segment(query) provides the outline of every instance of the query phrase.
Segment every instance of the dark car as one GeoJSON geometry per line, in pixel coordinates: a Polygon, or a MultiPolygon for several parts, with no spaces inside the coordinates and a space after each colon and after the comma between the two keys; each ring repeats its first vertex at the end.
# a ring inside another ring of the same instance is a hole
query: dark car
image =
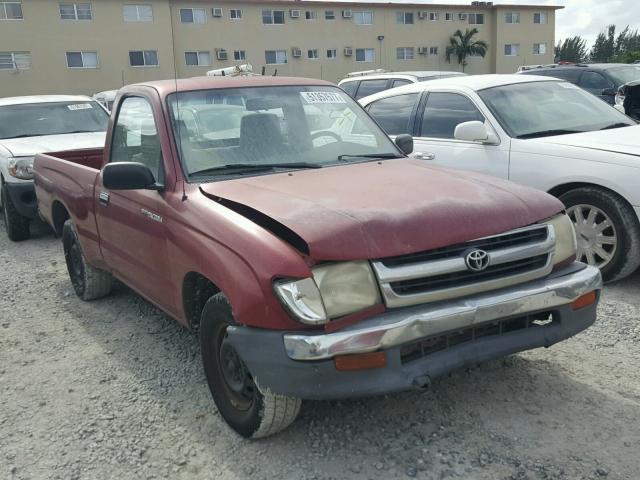
{"type": "Polygon", "coordinates": [[[621,85],[618,89],[615,101],[616,104],[616,108],[623,109],[624,113],[636,120],[640,121],[640,80],[634,81],[621,85]]]}
{"type": "Polygon", "coordinates": [[[626,64],[606,63],[602,64],[551,65],[518,72],[521,74],[549,76],[565,80],[577,85],[602,99],[608,103],[614,106],[617,91],[620,86],[629,82],[640,80],[640,65],[626,64]]]}

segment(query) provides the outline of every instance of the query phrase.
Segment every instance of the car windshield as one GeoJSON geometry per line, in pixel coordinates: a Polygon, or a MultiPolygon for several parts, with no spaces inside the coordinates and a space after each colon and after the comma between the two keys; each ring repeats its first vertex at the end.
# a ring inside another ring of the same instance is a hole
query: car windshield
{"type": "Polygon", "coordinates": [[[106,111],[94,101],[76,101],[74,102],[59,102],[9,105],[0,107],[0,139],[5,139],[87,132],[106,132],[109,117],[106,111]]]}
{"type": "Polygon", "coordinates": [[[183,92],[170,95],[169,100],[174,134],[179,147],[182,164],[190,180],[200,182],[219,175],[255,174],[281,168],[318,168],[328,165],[371,160],[373,158],[395,158],[403,155],[360,106],[339,88],[327,86],[281,86],[183,92]]]}
{"type": "Polygon", "coordinates": [[[640,80],[640,66],[628,65],[630,66],[626,66],[608,69],[607,72],[616,82],[619,85],[638,80],[640,80]]]}
{"type": "Polygon", "coordinates": [[[515,138],[531,138],[554,135],[592,131],[634,125],[635,122],[595,96],[568,82],[552,81],[511,84],[490,88],[477,92],[508,134],[515,138]]]}

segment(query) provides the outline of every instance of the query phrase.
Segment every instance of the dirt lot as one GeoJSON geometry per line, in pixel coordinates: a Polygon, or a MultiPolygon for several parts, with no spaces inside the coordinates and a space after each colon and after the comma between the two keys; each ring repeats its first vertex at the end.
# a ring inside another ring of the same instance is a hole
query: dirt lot
{"type": "Polygon", "coordinates": [[[13,245],[0,227],[0,479],[214,478],[235,479],[452,478],[477,479],[639,479],[640,470],[640,274],[606,288],[597,324],[584,334],[550,349],[528,352],[453,375],[434,384],[429,390],[357,401],[305,403],[297,423],[278,436],[255,442],[242,440],[224,424],[212,403],[201,368],[197,338],[122,286],[110,298],[86,304],[76,298],[67,277],[60,243],[42,227],[31,241],[13,245]]]}

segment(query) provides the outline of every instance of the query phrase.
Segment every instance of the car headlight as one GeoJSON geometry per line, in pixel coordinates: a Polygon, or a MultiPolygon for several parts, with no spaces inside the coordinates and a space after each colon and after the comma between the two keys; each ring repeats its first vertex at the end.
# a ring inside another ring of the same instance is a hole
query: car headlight
{"type": "Polygon", "coordinates": [[[280,298],[292,314],[301,322],[314,325],[327,323],[331,319],[350,314],[378,304],[381,300],[376,280],[368,261],[353,261],[319,266],[312,269],[313,277],[301,280],[276,283],[275,290],[280,298]]]}
{"type": "Polygon", "coordinates": [[[9,158],[8,163],[8,171],[10,175],[16,178],[26,180],[30,180],[34,178],[33,169],[33,164],[34,160],[33,157],[19,157],[17,158],[9,158]]]}
{"type": "Polygon", "coordinates": [[[572,222],[568,215],[564,214],[560,214],[547,221],[546,223],[553,226],[556,237],[556,242],[554,258],[554,263],[557,264],[567,260],[576,255],[576,250],[577,246],[575,230],[572,222]]]}

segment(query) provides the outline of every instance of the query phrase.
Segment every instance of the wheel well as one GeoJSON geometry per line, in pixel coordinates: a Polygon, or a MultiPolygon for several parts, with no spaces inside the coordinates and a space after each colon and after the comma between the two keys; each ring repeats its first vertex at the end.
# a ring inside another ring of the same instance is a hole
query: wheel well
{"type": "Polygon", "coordinates": [[[220,292],[220,289],[211,281],[202,275],[196,272],[189,272],[185,277],[182,291],[183,305],[189,327],[194,330],[198,329],[202,312],[207,301],[214,295],[220,292]]]}
{"type": "Polygon", "coordinates": [[[70,217],[69,213],[62,203],[55,201],[52,207],[52,221],[55,232],[58,237],[62,236],[62,231],[64,224],[70,217]]]}
{"type": "Polygon", "coordinates": [[[622,196],[618,193],[611,189],[597,184],[585,182],[575,182],[571,183],[563,184],[552,188],[548,193],[558,198],[569,191],[577,189],[586,187],[595,188],[609,192],[619,197],[628,204],[630,203],[622,196]]]}

